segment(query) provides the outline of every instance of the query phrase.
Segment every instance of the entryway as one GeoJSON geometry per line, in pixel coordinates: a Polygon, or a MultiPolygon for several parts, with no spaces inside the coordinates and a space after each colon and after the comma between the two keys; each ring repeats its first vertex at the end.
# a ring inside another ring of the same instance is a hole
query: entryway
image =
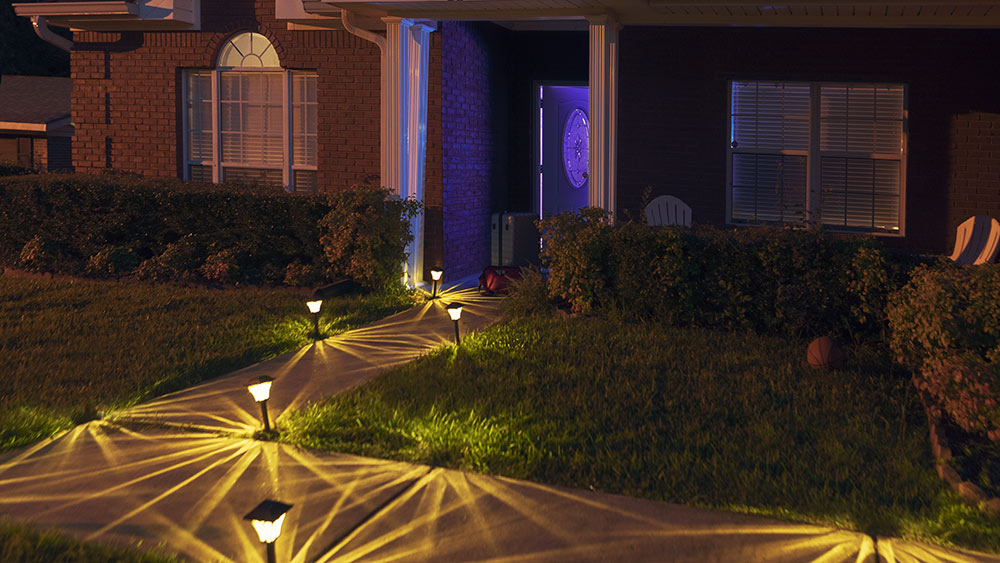
{"type": "Polygon", "coordinates": [[[576,210],[588,205],[589,175],[589,89],[586,84],[540,83],[537,87],[538,114],[536,120],[538,127],[538,150],[534,153],[538,171],[536,183],[537,209],[540,217],[576,210]]]}

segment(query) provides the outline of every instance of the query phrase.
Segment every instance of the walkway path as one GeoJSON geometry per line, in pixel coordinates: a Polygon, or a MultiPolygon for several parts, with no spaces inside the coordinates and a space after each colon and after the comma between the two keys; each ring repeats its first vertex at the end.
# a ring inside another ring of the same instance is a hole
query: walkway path
{"type": "Polygon", "coordinates": [[[450,288],[442,292],[442,298],[394,315],[364,328],[353,330],[194,387],[167,395],[124,412],[118,416],[129,420],[164,423],[211,431],[252,433],[261,425],[259,408],[247,390],[247,384],[265,374],[274,378],[267,407],[272,418],[279,418],[284,411],[297,408],[309,402],[321,400],[358,384],[391,367],[408,362],[431,350],[454,341],[454,325],[444,308],[447,303],[461,302],[464,306],[459,328],[462,334],[480,329],[496,319],[500,300],[493,297],[480,297],[475,290],[450,288]]]}
{"type": "MultiPolygon", "coordinates": [[[[246,438],[258,425],[258,410],[246,390],[247,381],[263,373],[275,377],[271,405],[273,415],[347,388],[451,340],[454,328],[439,303],[430,303],[357,330],[121,413],[115,421],[96,421],[76,428],[55,439],[0,457],[0,514],[62,529],[90,539],[159,545],[195,561],[263,561],[264,551],[242,516],[266,497],[292,504],[277,544],[278,561],[496,561],[561,562],[565,561],[874,562],[876,550],[888,562],[1000,562],[1000,558],[947,550],[891,539],[873,540],[864,534],[612,495],[341,454],[314,453],[289,446],[246,438]]],[[[497,302],[454,292],[447,297],[469,304],[463,317],[464,329],[480,328],[495,318],[497,302]]]]}

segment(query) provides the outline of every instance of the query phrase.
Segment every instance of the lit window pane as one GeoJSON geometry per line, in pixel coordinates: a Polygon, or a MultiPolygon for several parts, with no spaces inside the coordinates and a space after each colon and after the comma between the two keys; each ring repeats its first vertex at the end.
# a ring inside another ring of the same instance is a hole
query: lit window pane
{"type": "Polygon", "coordinates": [[[744,153],[733,155],[732,168],[732,215],[734,219],[756,222],[799,222],[805,219],[807,163],[807,157],[744,153]]]}
{"type": "Polygon", "coordinates": [[[211,72],[191,72],[186,75],[186,82],[187,98],[186,103],[187,135],[187,159],[193,161],[212,160],[212,103],[211,72]]]}
{"type": "Polygon", "coordinates": [[[293,165],[315,166],[317,159],[317,132],[316,119],[318,105],[316,101],[316,91],[317,75],[308,73],[294,73],[293,78],[293,98],[295,102],[293,108],[293,165]]]}
{"type": "Polygon", "coordinates": [[[228,183],[234,183],[252,185],[282,186],[282,171],[279,169],[259,169],[226,167],[222,169],[222,181],[228,183]]]}
{"type": "Polygon", "coordinates": [[[282,144],[282,106],[281,73],[223,72],[222,77],[221,122],[222,160],[228,165],[281,167],[284,159],[282,144]]]}
{"type": "Polygon", "coordinates": [[[731,153],[730,200],[733,220],[789,222],[803,220],[810,205],[815,218],[828,225],[871,231],[900,231],[900,211],[905,122],[905,93],[902,85],[840,84],[822,84],[816,87],[799,83],[763,82],[733,82],[731,94],[731,153]],[[808,157],[793,154],[810,152],[810,138],[818,137],[820,170],[815,186],[808,185],[808,157]],[[808,117],[814,101],[818,105],[820,118],[816,124],[808,117]],[[819,99],[809,100],[815,91],[819,99]]]}
{"type": "Polygon", "coordinates": [[[317,172],[314,170],[296,170],[294,173],[294,191],[297,193],[316,193],[318,184],[317,179],[317,172]]]}
{"type": "Polygon", "coordinates": [[[192,165],[188,167],[188,180],[196,182],[212,182],[212,166],[196,165],[192,165]]]}

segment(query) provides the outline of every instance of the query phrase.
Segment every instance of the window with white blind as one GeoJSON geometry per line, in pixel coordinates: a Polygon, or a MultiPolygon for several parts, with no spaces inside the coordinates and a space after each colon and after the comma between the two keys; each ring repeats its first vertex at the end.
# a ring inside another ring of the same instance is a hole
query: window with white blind
{"type": "Polygon", "coordinates": [[[904,85],[786,82],[734,81],[731,85],[728,210],[731,223],[800,223],[817,222],[836,229],[903,235],[904,219],[906,136],[905,90],[904,85]]]}
{"type": "Polygon", "coordinates": [[[272,45],[264,36],[256,33],[242,33],[230,39],[220,52],[217,68],[213,70],[189,70],[184,72],[184,124],[185,178],[197,181],[259,183],[282,186],[295,192],[315,192],[317,187],[317,126],[316,73],[283,70],[272,45]]]}

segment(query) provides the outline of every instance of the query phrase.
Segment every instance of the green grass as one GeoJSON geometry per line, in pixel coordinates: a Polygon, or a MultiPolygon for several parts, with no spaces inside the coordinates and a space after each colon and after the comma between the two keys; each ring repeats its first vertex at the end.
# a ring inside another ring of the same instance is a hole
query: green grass
{"type": "Polygon", "coordinates": [[[0,561],[24,563],[104,563],[112,561],[123,563],[171,563],[179,561],[178,557],[167,554],[159,550],[145,551],[95,542],[83,542],[72,537],[52,530],[41,530],[26,525],[12,523],[7,517],[0,519],[0,561]]]}
{"type": "Polygon", "coordinates": [[[1000,551],[1000,519],[987,517],[961,503],[936,475],[927,441],[925,416],[907,375],[892,368],[884,353],[869,349],[851,350],[846,370],[820,373],[804,365],[807,342],[703,330],[625,324],[598,318],[516,320],[465,339],[461,348],[448,347],[384,375],[348,393],[287,416],[282,440],[308,447],[410,461],[680,503],[742,511],[980,549],[1000,551]]]}
{"type": "MultiPolygon", "coordinates": [[[[118,409],[293,350],[312,341],[312,323],[303,301],[309,293],[274,289],[207,289],[135,282],[120,283],[95,281],[28,279],[0,275],[0,373],[4,374],[0,395],[0,452],[26,445],[109,411],[118,409]]],[[[327,336],[371,322],[411,305],[411,296],[410,295],[349,297],[324,301],[320,331],[327,336]]]]}

